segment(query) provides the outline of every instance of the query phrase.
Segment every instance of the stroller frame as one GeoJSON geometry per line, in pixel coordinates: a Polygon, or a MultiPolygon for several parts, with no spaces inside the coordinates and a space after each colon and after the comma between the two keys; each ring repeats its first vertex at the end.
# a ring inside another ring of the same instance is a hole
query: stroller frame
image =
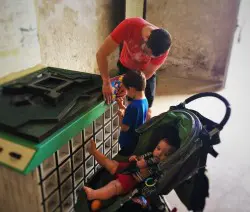
{"type": "MultiPolygon", "coordinates": [[[[169,111],[176,112],[183,112],[192,117],[196,130],[189,136],[190,141],[185,144],[186,146],[177,150],[173,155],[171,155],[168,161],[160,163],[158,166],[159,171],[170,170],[173,168],[173,164],[179,160],[178,156],[182,154],[183,149],[188,149],[189,154],[184,155],[181,159],[181,163],[182,161],[186,162],[195,155],[198,159],[196,164],[192,168],[192,173],[177,171],[183,174],[178,183],[174,183],[167,189],[167,185],[171,180],[168,182],[161,176],[157,181],[156,186],[152,186],[151,190],[148,190],[147,185],[143,184],[127,194],[123,196],[119,196],[114,203],[101,211],[104,212],[118,211],[122,207],[137,194],[140,194],[146,197],[150,197],[152,195],[157,195],[159,196],[168,194],[174,188],[182,203],[190,210],[197,211],[203,211],[205,204],[205,200],[208,195],[208,182],[206,182],[205,174],[207,157],[208,153],[215,157],[219,154],[213,149],[213,145],[220,143],[219,133],[223,128],[229,119],[231,112],[231,108],[229,102],[219,94],[211,92],[206,92],[202,93],[196,94],[187,99],[179,105],[170,107],[169,111]],[[204,97],[214,97],[222,101],[226,108],[226,112],[222,121],[218,124],[204,117],[196,111],[188,109],[185,106],[189,103],[195,100],[204,97]],[[179,192],[182,188],[186,186],[187,182],[192,182],[192,191],[187,200],[185,200],[185,196],[179,192]],[[200,188],[201,180],[203,184],[205,179],[206,190],[205,193],[200,188]],[[197,200],[199,200],[197,204],[197,200]]],[[[137,129],[137,133],[142,133],[147,124],[149,128],[157,118],[153,117],[151,123],[150,121],[137,129]]],[[[170,207],[167,202],[164,202],[165,206],[165,211],[171,211],[170,207]]],[[[160,120],[160,116],[164,117],[164,113],[156,117],[160,120]]],[[[167,173],[163,171],[163,175],[167,173]]]]}

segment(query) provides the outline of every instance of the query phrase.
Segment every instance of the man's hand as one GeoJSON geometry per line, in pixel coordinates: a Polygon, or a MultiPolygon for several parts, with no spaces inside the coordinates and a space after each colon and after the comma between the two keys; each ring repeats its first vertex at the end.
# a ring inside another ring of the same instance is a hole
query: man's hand
{"type": "Polygon", "coordinates": [[[103,83],[102,90],[104,99],[108,105],[109,104],[112,102],[112,96],[113,92],[112,91],[112,87],[110,81],[104,81],[103,83]]]}

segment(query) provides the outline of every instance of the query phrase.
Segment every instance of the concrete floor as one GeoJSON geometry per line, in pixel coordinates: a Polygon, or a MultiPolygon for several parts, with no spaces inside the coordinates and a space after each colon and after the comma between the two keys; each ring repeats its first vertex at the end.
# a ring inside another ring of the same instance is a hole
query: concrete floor
{"type": "MultiPolygon", "coordinates": [[[[245,212],[250,211],[250,141],[248,133],[250,130],[250,113],[249,109],[250,99],[248,92],[250,91],[250,30],[250,0],[243,0],[241,6],[239,14],[239,23],[240,27],[236,30],[233,48],[229,65],[228,74],[225,88],[217,92],[228,99],[231,104],[232,110],[232,114],[230,120],[221,133],[221,137],[222,143],[215,148],[220,154],[216,159],[210,156],[207,163],[210,181],[210,197],[207,201],[205,212],[224,211],[230,212],[241,211],[245,212]]],[[[161,82],[159,78],[157,90],[157,96],[154,105],[154,116],[168,109],[170,105],[175,105],[184,100],[192,94],[201,91],[211,91],[217,88],[219,85],[175,78],[170,78],[161,82]]],[[[197,110],[207,117],[219,122],[224,115],[224,109],[222,104],[212,98],[208,98],[203,100],[197,101],[188,106],[197,110]]],[[[174,192],[172,192],[166,197],[171,206],[177,206],[179,212],[183,212],[187,211],[183,206],[174,192]]]]}

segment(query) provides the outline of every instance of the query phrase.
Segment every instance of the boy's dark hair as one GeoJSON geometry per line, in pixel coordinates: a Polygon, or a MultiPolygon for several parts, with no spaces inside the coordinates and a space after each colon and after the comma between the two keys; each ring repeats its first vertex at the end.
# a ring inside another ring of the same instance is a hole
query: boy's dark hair
{"type": "Polygon", "coordinates": [[[180,141],[179,134],[178,130],[175,127],[169,126],[163,131],[162,138],[163,139],[172,147],[170,151],[171,151],[171,153],[175,151],[180,148],[180,143],[181,143],[180,141]]]}
{"type": "Polygon", "coordinates": [[[136,91],[144,91],[146,86],[146,79],[144,73],[140,71],[134,71],[130,70],[132,71],[127,71],[127,73],[123,76],[122,81],[122,82],[126,89],[129,89],[127,88],[131,87],[136,89],[136,91]]]}
{"type": "Polygon", "coordinates": [[[167,123],[165,124],[163,124],[155,129],[151,136],[151,145],[149,145],[148,151],[153,151],[153,150],[158,143],[162,140],[165,140],[169,145],[173,147],[170,151],[169,154],[174,152],[175,151],[179,148],[180,148],[181,141],[179,136],[179,132],[176,127],[172,126],[167,123]]]}
{"type": "Polygon", "coordinates": [[[147,44],[147,47],[151,49],[153,56],[159,56],[169,50],[169,49],[171,45],[171,37],[168,31],[167,31],[163,29],[156,29],[151,32],[151,33],[146,44],[147,44]]]}

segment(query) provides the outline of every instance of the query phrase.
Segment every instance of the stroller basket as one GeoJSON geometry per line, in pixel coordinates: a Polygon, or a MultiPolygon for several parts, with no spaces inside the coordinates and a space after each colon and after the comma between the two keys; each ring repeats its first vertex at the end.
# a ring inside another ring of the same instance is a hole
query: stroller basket
{"type": "MultiPolygon", "coordinates": [[[[158,142],[157,135],[168,126],[175,127],[178,131],[181,142],[181,146],[178,150],[168,157],[166,161],[163,161],[158,164],[157,169],[158,174],[154,177],[153,184],[149,186],[146,182],[143,182],[138,185],[136,189],[125,195],[114,198],[114,201],[109,205],[106,204],[101,210],[106,212],[113,211],[127,211],[131,210],[131,204],[127,204],[135,194],[150,198],[157,195],[167,195],[173,188],[181,200],[189,210],[203,210],[205,205],[205,200],[208,195],[208,183],[205,174],[207,155],[209,153],[216,157],[217,153],[213,150],[213,145],[220,143],[219,133],[223,128],[227,122],[231,113],[231,109],[227,100],[223,97],[215,93],[207,92],[205,93],[200,93],[192,96],[179,105],[170,107],[170,110],[155,117],[154,117],[136,130],[140,134],[137,146],[134,152],[135,155],[141,155],[151,151],[154,149],[158,142]],[[220,123],[216,123],[206,118],[196,111],[185,108],[185,105],[196,99],[209,96],[217,98],[225,104],[226,108],[226,112],[224,118],[220,123]]],[[[128,160],[128,157],[125,157],[118,154],[115,160],[120,161],[128,160]]],[[[100,177],[95,177],[91,180],[95,182],[95,178],[102,179],[102,170],[97,174],[100,177]]],[[[82,201],[86,203],[86,199],[82,201]]],[[[77,204],[81,201],[79,200],[77,204]]]]}

